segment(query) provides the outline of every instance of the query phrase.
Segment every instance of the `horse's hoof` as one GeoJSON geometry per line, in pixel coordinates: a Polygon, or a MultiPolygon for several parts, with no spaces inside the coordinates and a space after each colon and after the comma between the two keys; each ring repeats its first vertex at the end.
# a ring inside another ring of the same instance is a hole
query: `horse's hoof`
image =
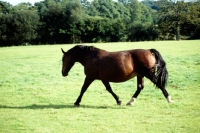
{"type": "Polygon", "coordinates": [[[81,105],[78,103],[79,104],[75,103],[74,104],[75,107],[79,107],[81,105]]]}
{"type": "Polygon", "coordinates": [[[174,103],[174,101],[172,100],[168,100],[168,103],[174,103]]]}
{"type": "Polygon", "coordinates": [[[121,105],[122,103],[122,101],[120,99],[117,103],[117,105],[121,105]]]}
{"type": "Polygon", "coordinates": [[[171,100],[171,96],[168,96],[167,99],[168,103],[173,103],[173,100],[171,100]]]}
{"type": "Polygon", "coordinates": [[[133,104],[132,103],[129,102],[125,105],[129,106],[133,104]]]}
{"type": "Polygon", "coordinates": [[[134,98],[130,98],[132,99],[126,104],[128,106],[133,105],[133,104],[136,100],[136,98],[132,97],[134,98]]]}

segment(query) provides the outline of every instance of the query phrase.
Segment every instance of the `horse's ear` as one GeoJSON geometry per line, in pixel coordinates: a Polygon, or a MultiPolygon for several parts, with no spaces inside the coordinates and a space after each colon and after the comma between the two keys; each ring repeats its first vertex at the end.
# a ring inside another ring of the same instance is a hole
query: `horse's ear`
{"type": "Polygon", "coordinates": [[[65,51],[61,48],[62,53],[65,54],[65,51]]]}

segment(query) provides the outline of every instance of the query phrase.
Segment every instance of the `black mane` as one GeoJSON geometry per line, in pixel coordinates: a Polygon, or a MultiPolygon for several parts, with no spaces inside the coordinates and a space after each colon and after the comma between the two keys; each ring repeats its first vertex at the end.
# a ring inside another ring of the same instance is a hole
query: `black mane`
{"type": "Polygon", "coordinates": [[[90,52],[95,52],[99,50],[99,49],[93,46],[81,45],[77,45],[75,46],[66,52],[78,55],[82,55],[87,53],[90,52]]]}

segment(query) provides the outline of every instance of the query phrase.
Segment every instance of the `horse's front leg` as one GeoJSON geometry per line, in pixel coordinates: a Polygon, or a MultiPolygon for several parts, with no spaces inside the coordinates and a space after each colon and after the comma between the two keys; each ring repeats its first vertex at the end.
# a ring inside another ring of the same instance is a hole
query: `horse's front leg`
{"type": "Polygon", "coordinates": [[[118,105],[121,105],[122,101],[120,100],[119,99],[119,98],[113,91],[109,83],[110,82],[104,81],[102,81],[102,82],[106,88],[107,91],[112,94],[112,95],[115,99],[118,105]]]}
{"type": "Polygon", "coordinates": [[[95,80],[87,77],[86,77],[83,85],[79,96],[74,104],[75,106],[79,106],[83,95],[89,86],[89,85],[95,80]]]}
{"type": "Polygon", "coordinates": [[[140,93],[141,91],[144,87],[144,77],[140,76],[137,76],[137,89],[135,93],[134,94],[131,99],[126,105],[131,105],[135,102],[137,97],[140,93]]]}

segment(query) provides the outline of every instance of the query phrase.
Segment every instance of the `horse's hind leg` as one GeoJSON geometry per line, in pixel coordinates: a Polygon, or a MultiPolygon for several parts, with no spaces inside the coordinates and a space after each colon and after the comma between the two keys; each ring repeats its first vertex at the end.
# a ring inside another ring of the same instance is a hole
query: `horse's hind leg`
{"type": "Polygon", "coordinates": [[[171,96],[170,96],[165,88],[161,88],[161,90],[163,94],[169,103],[173,103],[173,100],[171,100],[171,96]]]}
{"type": "Polygon", "coordinates": [[[107,91],[112,94],[112,95],[115,99],[118,105],[121,105],[122,101],[120,100],[119,99],[119,98],[113,91],[109,83],[110,82],[104,81],[101,82],[105,85],[107,91]]]}
{"type": "Polygon", "coordinates": [[[135,102],[137,97],[140,93],[141,91],[144,87],[144,77],[140,76],[137,76],[137,89],[135,93],[134,94],[131,99],[126,105],[131,105],[135,102]]]}

